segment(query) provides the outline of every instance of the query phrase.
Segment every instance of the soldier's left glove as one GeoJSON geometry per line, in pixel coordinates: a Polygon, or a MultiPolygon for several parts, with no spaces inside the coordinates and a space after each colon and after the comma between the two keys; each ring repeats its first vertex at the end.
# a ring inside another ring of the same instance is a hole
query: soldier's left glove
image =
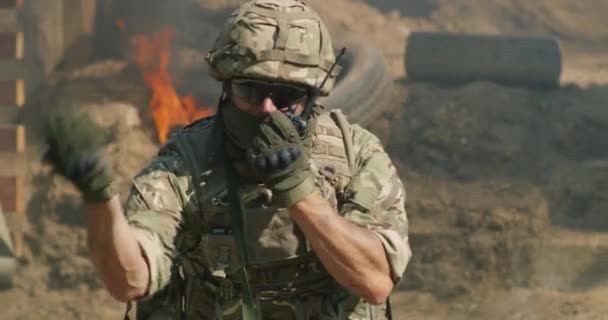
{"type": "Polygon", "coordinates": [[[100,202],[109,200],[113,194],[111,186],[113,179],[109,169],[97,153],[103,142],[105,135],[103,129],[94,124],[89,118],[83,115],[65,111],[60,113],[56,111],[47,118],[44,125],[43,135],[48,148],[44,156],[43,160],[52,166],[55,172],[63,176],[70,181],[78,188],[86,202],[100,202]]]}
{"type": "Polygon", "coordinates": [[[288,116],[280,112],[272,112],[260,125],[258,133],[247,152],[247,160],[256,173],[273,193],[273,204],[282,207],[289,207],[298,202],[313,192],[315,188],[315,184],[309,168],[310,150],[304,145],[304,140],[288,116]]]}

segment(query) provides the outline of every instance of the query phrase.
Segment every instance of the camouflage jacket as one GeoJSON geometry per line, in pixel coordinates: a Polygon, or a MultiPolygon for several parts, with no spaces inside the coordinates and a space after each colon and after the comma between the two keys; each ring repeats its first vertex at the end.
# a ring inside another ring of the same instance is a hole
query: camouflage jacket
{"type": "MultiPolygon", "coordinates": [[[[147,296],[137,303],[137,319],[178,319],[180,312],[186,312],[189,319],[240,319],[241,294],[245,287],[240,270],[240,259],[232,226],[223,158],[216,157],[222,146],[213,142],[216,124],[212,117],[190,126],[179,135],[194,144],[189,156],[172,141],[135,178],[126,206],[126,213],[149,265],[151,281],[147,296]],[[198,162],[196,177],[188,161],[198,162]]],[[[372,306],[339,286],[321,266],[308,243],[285,209],[276,208],[266,201],[268,192],[263,185],[252,184],[238,187],[247,215],[243,238],[248,249],[247,266],[250,286],[261,303],[262,319],[326,320],[333,319],[385,319],[385,306],[372,306]]],[[[317,120],[310,164],[320,193],[349,221],[376,232],[384,245],[395,283],[399,281],[411,256],[407,232],[407,219],[404,207],[405,191],[394,166],[377,138],[359,125],[348,124],[342,115],[323,111],[317,120]]]]}

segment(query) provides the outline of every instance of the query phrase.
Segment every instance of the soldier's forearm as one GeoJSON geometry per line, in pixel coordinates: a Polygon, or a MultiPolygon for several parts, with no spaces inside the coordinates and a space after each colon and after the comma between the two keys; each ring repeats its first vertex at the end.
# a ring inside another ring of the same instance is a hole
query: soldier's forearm
{"type": "Polygon", "coordinates": [[[374,304],[383,303],[392,290],[394,284],[390,276],[390,267],[381,241],[377,234],[349,222],[337,213],[329,203],[316,192],[289,208],[294,220],[303,232],[326,269],[340,284],[367,301],[374,304]]]}
{"type": "Polygon", "coordinates": [[[117,300],[125,302],[144,295],[148,287],[149,281],[149,271],[147,263],[136,239],[124,215],[121,203],[118,197],[114,196],[110,201],[99,203],[86,203],[88,218],[88,243],[93,263],[100,274],[105,285],[110,294],[117,300]]]}

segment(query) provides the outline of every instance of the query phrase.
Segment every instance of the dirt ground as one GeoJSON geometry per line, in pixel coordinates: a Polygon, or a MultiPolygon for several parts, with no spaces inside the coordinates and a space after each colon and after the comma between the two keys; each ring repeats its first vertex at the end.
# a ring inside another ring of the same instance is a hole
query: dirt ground
{"type": "MultiPolygon", "coordinates": [[[[608,190],[608,28],[608,1],[527,0],[368,0],[308,0],[320,12],[334,35],[355,34],[382,49],[397,83],[394,110],[388,110],[369,128],[381,137],[400,170],[408,192],[407,210],[410,221],[410,238],[414,256],[392,300],[396,319],[499,319],[510,320],[573,319],[608,319],[608,190]],[[565,57],[560,89],[542,90],[503,86],[484,81],[457,86],[446,86],[408,81],[403,58],[409,33],[416,30],[435,30],[559,36],[565,57]]],[[[107,296],[88,259],[82,205],[75,192],[64,180],[49,177],[48,169],[38,163],[36,136],[31,136],[26,233],[26,253],[12,289],[0,291],[0,306],[4,319],[118,319],[123,307],[107,296]]],[[[55,82],[32,98],[25,109],[28,124],[34,128],[44,106],[76,105],[86,109],[113,134],[104,155],[121,177],[121,188],[126,191],[128,180],[158,150],[147,109],[148,93],[132,67],[119,60],[103,60],[84,67],[55,75],[55,82]]],[[[222,12],[240,1],[196,0],[210,12],[222,12]]],[[[217,27],[212,19],[208,31],[217,27]]]]}

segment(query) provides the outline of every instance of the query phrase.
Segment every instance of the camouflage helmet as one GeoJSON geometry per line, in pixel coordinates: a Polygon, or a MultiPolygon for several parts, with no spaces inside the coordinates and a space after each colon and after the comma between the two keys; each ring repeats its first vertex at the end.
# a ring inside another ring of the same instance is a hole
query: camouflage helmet
{"type": "MultiPolygon", "coordinates": [[[[313,88],[319,87],[335,61],[335,56],[328,30],[317,14],[307,4],[300,0],[251,0],[232,13],[207,58],[211,75],[218,80],[225,81],[234,78],[247,78],[288,83],[313,88]]],[[[328,95],[334,84],[339,68],[336,67],[321,90],[321,95],[328,95]]]]}

